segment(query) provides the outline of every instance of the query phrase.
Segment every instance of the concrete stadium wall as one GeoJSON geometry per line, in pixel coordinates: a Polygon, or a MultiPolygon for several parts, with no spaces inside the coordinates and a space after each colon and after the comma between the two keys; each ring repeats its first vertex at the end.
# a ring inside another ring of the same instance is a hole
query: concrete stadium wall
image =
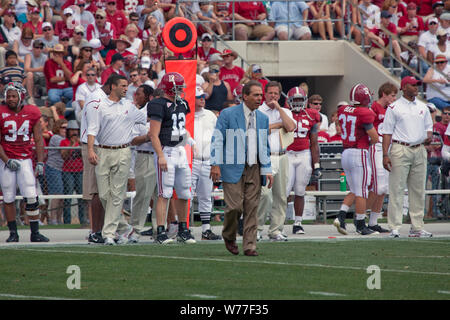
{"type": "MultiPolygon", "coordinates": [[[[309,86],[315,89],[308,94],[319,93],[324,99],[324,113],[330,115],[335,109],[338,101],[349,101],[349,90],[357,83],[361,82],[368,86],[374,94],[376,100],[379,86],[387,80],[399,85],[399,80],[391,75],[379,64],[362,53],[360,47],[343,40],[333,41],[325,41],[315,40],[313,41],[276,41],[270,42],[248,41],[231,41],[226,43],[250,64],[261,64],[265,77],[307,77],[309,86]]],[[[242,65],[241,59],[237,59],[235,63],[247,69],[248,65],[242,65]]],[[[222,51],[224,47],[218,42],[218,49],[222,51]]],[[[286,93],[288,88],[283,88],[286,93]]]]}

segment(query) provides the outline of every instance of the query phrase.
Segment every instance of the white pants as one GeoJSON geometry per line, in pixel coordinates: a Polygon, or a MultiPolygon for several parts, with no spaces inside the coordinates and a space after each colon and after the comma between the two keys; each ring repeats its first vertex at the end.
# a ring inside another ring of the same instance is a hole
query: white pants
{"type": "Polygon", "coordinates": [[[288,152],[289,168],[289,176],[286,195],[288,196],[293,188],[296,196],[304,196],[305,194],[306,187],[309,183],[312,172],[311,158],[311,154],[309,149],[297,152],[288,152]]]}
{"type": "Polygon", "coordinates": [[[210,177],[210,172],[211,168],[209,160],[205,161],[193,159],[192,174],[192,194],[196,193],[197,198],[198,202],[198,212],[206,212],[210,213],[212,209],[212,194],[213,182],[210,177]]]}
{"type": "Polygon", "coordinates": [[[170,147],[165,146],[163,149],[164,156],[167,162],[167,171],[160,171],[158,163],[158,158],[155,156],[155,165],[157,172],[158,195],[168,199],[172,197],[174,187],[179,199],[187,200],[191,199],[191,194],[190,190],[191,184],[191,171],[188,164],[186,152],[184,146],[170,147]]]}
{"type": "Polygon", "coordinates": [[[389,173],[383,166],[383,152],[381,143],[377,143],[370,146],[369,149],[369,161],[372,173],[372,177],[370,187],[370,191],[371,191],[378,195],[388,194],[389,180],[389,173]]]}
{"type": "Polygon", "coordinates": [[[18,160],[21,165],[20,169],[16,171],[12,171],[6,167],[6,164],[0,159],[0,184],[4,199],[4,203],[11,203],[15,201],[17,186],[19,187],[20,193],[23,197],[28,198],[37,198],[36,181],[33,168],[32,159],[25,159],[23,160],[18,160]]]}
{"type": "Polygon", "coordinates": [[[368,186],[371,180],[371,171],[368,158],[368,150],[362,149],[350,148],[343,151],[341,160],[342,164],[350,190],[354,194],[359,197],[368,198],[368,186]]]}

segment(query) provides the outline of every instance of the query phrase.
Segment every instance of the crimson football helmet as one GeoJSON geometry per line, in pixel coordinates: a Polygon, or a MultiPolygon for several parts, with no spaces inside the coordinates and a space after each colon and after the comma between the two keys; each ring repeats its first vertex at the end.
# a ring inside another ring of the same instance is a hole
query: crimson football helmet
{"type": "Polygon", "coordinates": [[[233,91],[233,94],[235,102],[236,103],[241,104],[243,100],[242,99],[242,91],[244,86],[243,84],[239,84],[233,91]]]}
{"type": "Polygon", "coordinates": [[[163,75],[157,89],[161,89],[165,92],[164,93],[171,97],[180,97],[183,90],[186,86],[184,78],[182,75],[176,72],[170,72],[163,75]]]}
{"type": "MultiPolygon", "coordinates": [[[[10,82],[6,84],[4,90],[4,97],[6,101],[7,93],[8,91],[13,90],[17,92],[19,97],[19,100],[17,106],[13,107],[15,108],[18,107],[19,109],[24,105],[27,91],[26,90],[22,85],[21,83],[17,82],[10,82]]],[[[9,105],[7,106],[11,108],[9,105]]]]}
{"type": "Polygon", "coordinates": [[[292,111],[297,113],[301,112],[301,110],[305,109],[307,102],[307,96],[305,92],[302,88],[298,87],[292,87],[288,92],[287,97],[287,101],[288,105],[292,111]]]}
{"type": "Polygon", "coordinates": [[[359,83],[352,88],[350,92],[350,103],[355,106],[363,106],[368,107],[371,103],[372,98],[372,94],[369,89],[368,87],[363,84],[359,83]]]}

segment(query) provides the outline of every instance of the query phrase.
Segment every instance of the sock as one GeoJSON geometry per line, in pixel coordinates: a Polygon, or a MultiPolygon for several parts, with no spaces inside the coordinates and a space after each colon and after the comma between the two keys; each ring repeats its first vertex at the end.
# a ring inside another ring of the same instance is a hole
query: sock
{"type": "Polygon", "coordinates": [[[204,232],[210,229],[211,229],[210,222],[211,213],[207,212],[200,212],[200,217],[202,224],[202,232],[204,232]]]}
{"type": "Polygon", "coordinates": [[[29,221],[30,223],[30,228],[32,233],[38,233],[39,231],[39,220],[31,220],[29,221]]]}
{"type": "Polygon", "coordinates": [[[187,229],[187,222],[179,222],[178,225],[178,231],[181,232],[187,229]]]}
{"type": "Polygon", "coordinates": [[[350,207],[344,204],[342,204],[340,210],[341,211],[348,212],[349,208],[350,207]]]}
{"type": "Polygon", "coordinates": [[[17,233],[17,225],[15,220],[7,223],[9,231],[12,232],[17,233]]]}
{"type": "Polygon", "coordinates": [[[302,216],[295,216],[295,223],[299,223],[301,226],[302,220],[302,216]]]}
{"type": "Polygon", "coordinates": [[[165,232],[165,229],[163,225],[159,226],[157,226],[157,233],[158,235],[165,232]]]}
{"type": "Polygon", "coordinates": [[[380,213],[375,212],[371,212],[369,218],[369,226],[374,226],[378,224],[377,220],[380,215],[380,213]]]}
{"type": "Polygon", "coordinates": [[[366,215],[364,214],[358,214],[357,212],[356,216],[356,220],[365,220],[366,215]]]}

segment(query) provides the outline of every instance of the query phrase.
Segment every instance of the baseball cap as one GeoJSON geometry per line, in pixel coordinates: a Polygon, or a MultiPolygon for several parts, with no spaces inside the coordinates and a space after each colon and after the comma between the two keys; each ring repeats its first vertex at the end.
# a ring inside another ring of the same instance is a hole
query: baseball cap
{"type": "Polygon", "coordinates": [[[209,39],[208,40],[212,41],[212,38],[210,34],[206,33],[205,33],[201,36],[201,40],[204,41],[205,39],[209,39]]]}
{"type": "Polygon", "coordinates": [[[63,45],[58,43],[59,44],[57,44],[50,50],[53,52],[65,52],[64,46],[63,45]]]}
{"type": "Polygon", "coordinates": [[[437,24],[439,24],[439,22],[437,18],[435,17],[430,18],[427,22],[429,24],[433,22],[437,24]]]}
{"type": "Polygon", "coordinates": [[[83,40],[82,38],[81,43],[79,47],[80,49],[87,48],[92,48],[92,46],[90,42],[84,39],[83,40]]]}
{"type": "Polygon", "coordinates": [[[35,40],[33,43],[33,47],[36,48],[43,48],[44,46],[43,42],[39,39],[35,40]]]}
{"type": "Polygon", "coordinates": [[[448,61],[446,56],[442,54],[438,54],[435,58],[434,60],[435,64],[436,62],[440,62],[444,61],[446,62],[448,61]]]}
{"type": "Polygon", "coordinates": [[[38,6],[35,0],[26,0],[26,4],[33,7],[37,7],[38,6]]]}
{"type": "Polygon", "coordinates": [[[94,39],[94,38],[90,40],[89,41],[90,46],[94,49],[98,49],[102,47],[101,41],[98,39],[94,39]]]}
{"type": "Polygon", "coordinates": [[[63,13],[64,15],[69,14],[73,15],[74,13],[72,9],[71,8],[67,8],[65,9],[64,9],[63,13]]]}
{"type": "Polygon", "coordinates": [[[96,15],[102,16],[102,17],[106,18],[106,11],[102,9],[98,9],[95,14],[96,15]]]}
{"type": "Polygon", "coordinates": [[[213,71],[217,73],[220,72],[220,68],[219,65],[215,64],[213,64],[209,66],[209,72],[212,72],[213,71]]]}
{"type": "Polygon", "coordinates": [[[413,2],[409,2],[411,3],[408,3],[407,8],[407,10],[413,10],[417,9],[417,5],[413,2]]]}
{"type": "Polygon", "coordinates": [[[401,84],[401,88],[403,89],[405,85],[410,84],[416,84],[420,85],[421,83],[421,81],[411,76],[407,76],[403,78],[402,77],[401,84]]]}
{"type": "Polygon", "coordinates": [[[67,125],[67,129],[80,129],[80,128],[77,121],[75,120],[69,120],[67,125]]]}
{"type": "Polygon", "coordinates": [[[77,33],[81,32],[84,33],[85,31],[84,27],[82,25],[78,25],[74,28],[74,32],[77,33]]]}
{"type": "Polygon", "coordinates": [[[438,6],[444,6],[444,3],[441,1],[437,1],[432,4],[432,9],[434,9],[438,6]]]}
{"type": "Polygon", "coordinates": [[[439,29],[436,33],[437,36],[443,36],[447,35],[447,33],[445,29],[439,29]]]}
{"type": "Polygon", "coordinates": [[[141,58],[141,67],[146,69],[150,68],[151,64],[151,60],[150,57],[145,56],[141,58]]]}
{"type": "Polygon", "coordinates": [[[210,62],[223,61],[223,59],[220,53],[215,53],[210,55],[208,61],[210,62]]]}
{"type": "Polygon", "coordinates": [[[8,15],[12,16],[16,16],[16,12],[11,8],[8,9],[3,12],[3,16],[8,15]]]}
{"type": "Polygon", "coordinates": [[[385,10],[383,11],[382,11],[380,15],[382,19],[383,18],[388,18],[392,17],[392,14],[385,10]]]}
{"type": "Polygon", "coordinates": [[[262,69],[260,65],[255,64],[255,65],[252,66],[252,72],[255,73],[262,73],[262,69]]]}
{"type": "Polygon", "coordinates": [[[235,53],[234,51],[229,49],[225,49],[222,54],[221,56],[223,57],[224,56],[232,55],[234,58],[235,60],[237,57],[236,51],[235,53]]]}
{"type": "Polygon", "coordinates": [[[30,13],[40,13],[40,11],[39,7],[33,7],[30,11],[30,13]]]}
{"type": "Polygon", "coordinates": [[[86,1],[84,0],[76,0],[76,4],[78,5],[82,4],[86,4],[86,1]]]}
{"type": "Polygon", "coordinates": [[[63,31],[59,34],[59,38],[60,40],[66,38],[70,38],[69,34],[67,32],[63,31]]]}
{"type": "Polygon", "coordinates": [[[196,88],[196,98],[205,98],[205,94],[202,88],[198,86],[196,88]]]}
{"type": "Polygon", "coordinates": [[[444,12],[446,13],[442,13],[439,18],[441,19],[439,20],[450,20],[450,12],[444,12]]]}
{"type": "Polygon", "coordinates": [[[49,28],[53,29],[53,27],[51,23],[49,22],[44,22],[42,25],[42,29],[47,28],[49,28]]]}
{"type": "Polygon", "coordinates": [[[112,57],[111,62],[111,64],[115,63],[117,61],[122,60],[122,61],[124,60],[123,56],[119,53],[115,53],[112,57]]]}

